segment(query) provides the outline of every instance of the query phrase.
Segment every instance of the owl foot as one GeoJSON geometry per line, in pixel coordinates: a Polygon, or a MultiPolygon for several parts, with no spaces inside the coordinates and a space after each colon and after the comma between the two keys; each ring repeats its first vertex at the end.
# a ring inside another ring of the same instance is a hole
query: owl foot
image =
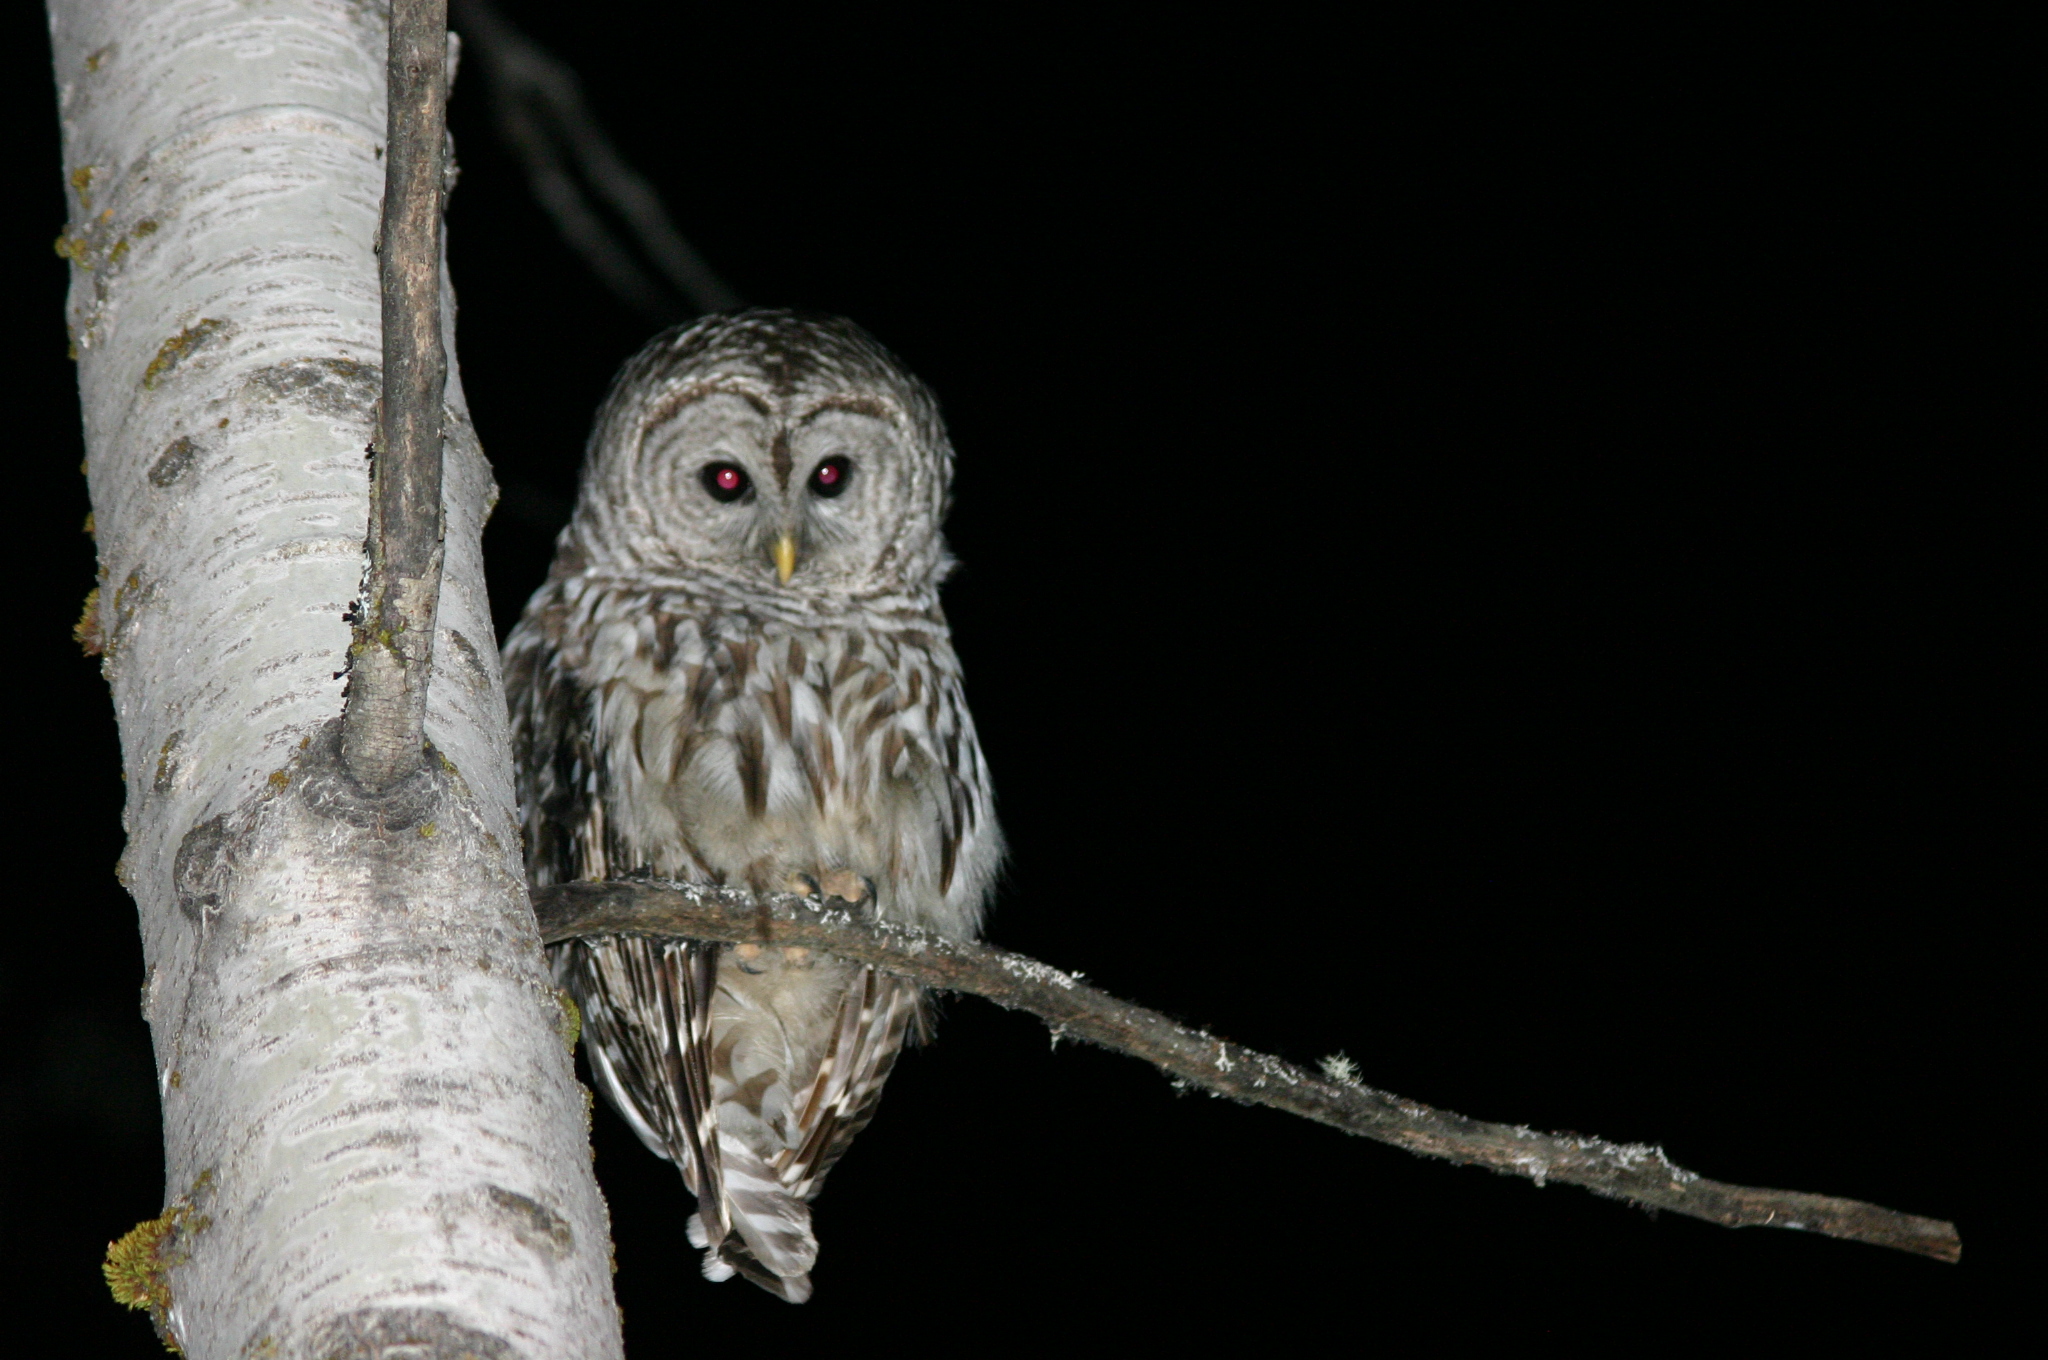
{"type": "Polygon", "coordinates": [[[854,909],[856,915],[864,915],[873,908],[876,898],[876,887],[874,881],[844,868],[829,870],[820,881],[823,894],[827,899],[842,902],[854,909]]]}
{"type": "Polygon", "coordinates": [[[872,911],[877,897],[875,881],[845,868],[834,868],[819,876],[803,873],[793,873],[786,878],[783,891],[812,899],[838,903],[853,909],[854,915],[865,915],[872,911]]]}
{"type": "MultiPolygon", "coordinates": [[[[744,942],[732,946],[731,955],[736,966],[744,973],[757,976],[765,973],[773,962],[772,958],[764,959],[764,947],[756,943],[744,942]]],[[[791,967],[808,968],[815,966],[809,948],[804,946],[783,946],[780,951],[784,962],[791,967]]]]}
{"type": "MultiPolygon", "coordinates": [[[[835,868],[817,876],[801,872],[789,874],[781,885],[784,892],[827,904],[836,904],[857,917],[871,916],[877,899],[876,886],[873,880],[843,868],[835,868]]],[[[747,943],[733,946],[732,955],[735,963],[743,972],[759,975],[772,960],[763,959],[763,946],[747,943]]],[[[816,966],[810,948],[803,946],[784,946],[781,951],[786,966],[803,969],[816,966]]]]}
{"type": "MultiPolygon", "coordinates": [[[[875,899],[875,888],[872,881],[845,869],[835,869],[826,872],[821,879],[806,873],[792,873],[784,880],[783,891],[817,901],[842,903],[858,914],[867,914],[875,899]]],[[[760,946],[748,944],[734,947],[735,960],[744,972],[758,973],[764,970],[757,964],[762,952],[760,946]]],[[[791,967],[807,969],[816,965],[810,950],[804,946],[786,946],[781,950],[784,963],[791,967]]]]}

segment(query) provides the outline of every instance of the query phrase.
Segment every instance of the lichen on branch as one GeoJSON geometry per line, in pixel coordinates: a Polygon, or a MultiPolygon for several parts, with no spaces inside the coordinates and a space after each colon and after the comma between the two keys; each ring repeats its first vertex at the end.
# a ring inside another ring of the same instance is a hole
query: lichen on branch
{"type": "Polygon", "coordinates": [[[178,1197],[158,1217],[141,1222],[123,1236],[110,1243],[101,1269],[114,1300],[125,1307],[147,1312],[161,1341],[172,1354],[182,1354],[180,1342],[169,1324],[173,1301],[168,1272],[188,1258],[181,1245],[188,1236],[204,1231],[212,1221],[194,1203],[211,1186],[211,1173],[202,1173],[190,1194],[178,1197]]]}

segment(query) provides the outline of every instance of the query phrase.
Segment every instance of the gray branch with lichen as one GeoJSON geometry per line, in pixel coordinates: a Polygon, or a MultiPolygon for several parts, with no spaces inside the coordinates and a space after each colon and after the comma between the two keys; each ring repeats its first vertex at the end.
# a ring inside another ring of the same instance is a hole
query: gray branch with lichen
{"type": "Polygon", "coordinates": [[[1176,1022],[1165,1015],[1116,999],[1066,971],[992,946],[851,915],[814,899],[642,880],[562,884],[535,890],[535,906],[544,937],[550,944],[579,936],[628,935],[816,948],[937,989],[974,994],[1039,1017],[1060,1037],[1080,1039],[1151,1062],[1174,1081],[1248,1104],[1266,1105],[1410,1151],[1546,1183],[1574,1184],[1599,1194],[1732,1227],[1767,1226],[1804,1230],[1956,1262],[1962,1249],[1954,1224],[1844,1198],[1715,1182],[1672,1164],[1660,1148],[1471,1119],[1365,1086],[1348,1058],[1325,1058],[1320,1074],[1176,1022]]]}

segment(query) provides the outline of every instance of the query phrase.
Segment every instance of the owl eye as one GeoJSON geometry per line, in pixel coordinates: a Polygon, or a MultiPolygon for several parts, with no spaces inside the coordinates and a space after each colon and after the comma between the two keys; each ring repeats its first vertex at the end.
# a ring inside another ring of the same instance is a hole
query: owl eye
{"type": "Polygon", "coordinates": [[[728,503],[737,500],[746,494],[750,488],[750,479],[744,470],[735,464],[722,462],[708,465],[702,470],[701,479],[706,490],[716,501],[728,503]]]}
{"type": "Polygon", "coordinates": [[[843,493],[849,483],[853,469],[848,458],[836,456],[825,460],[816,467],[809,480],[812,492],[820,497],[833,498],[843,493]]]}

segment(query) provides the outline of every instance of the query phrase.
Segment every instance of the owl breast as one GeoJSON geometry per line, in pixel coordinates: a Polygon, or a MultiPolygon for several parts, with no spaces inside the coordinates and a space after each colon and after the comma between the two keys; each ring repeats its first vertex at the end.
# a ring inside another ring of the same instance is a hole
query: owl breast
{"type": "Polygon", "coordinates": [[[773,618],[688,595],[564,583],[562,612],[588,621],[556,635],[585,640],[581,656],[562,655],[585,697],[593,780],[602,791],[590,811],[601,819],[605,865],[577,865],[579,878],[642,870],[685,880],[735,884],[757,892],[785,890],[795,877],[845,869],[870,881],[882,917],[958,935],[972,935],[999,854],[980,751],[962,698],[959,668],[937,609],[895,611],[817,624],[773,618]]]}

